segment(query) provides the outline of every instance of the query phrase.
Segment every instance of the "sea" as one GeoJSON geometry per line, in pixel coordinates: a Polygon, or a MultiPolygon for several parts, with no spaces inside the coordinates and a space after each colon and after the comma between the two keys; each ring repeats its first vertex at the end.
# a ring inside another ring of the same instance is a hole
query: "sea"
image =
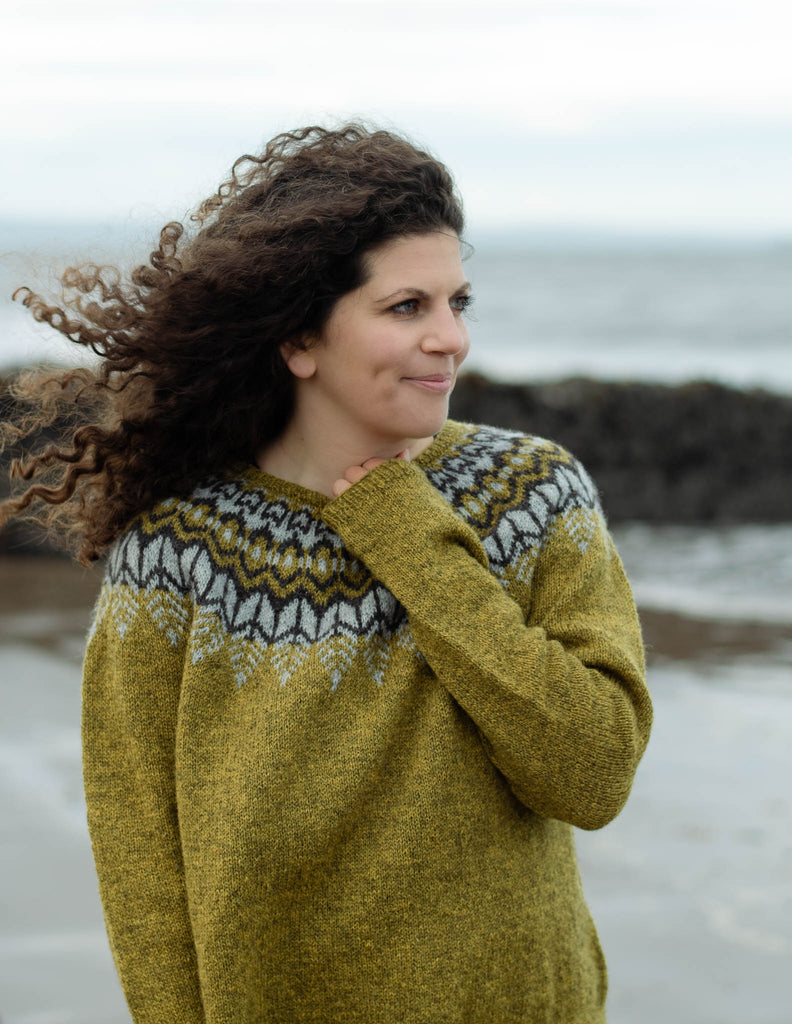
{"type": "MultiPolygon", "coordinates": [[[[675,383],[703,378],[736,386],[792,393],[792,238],[737,240],[544,231],[519,234],[472,233],[465,264],[475,294],[470,323],[472,345],[467,367],[499,380],[534,381],[582,375],[605,380],[633,380],[675,383]]],[[[146,261],[156,238],[156,226],[131,220],[123,224],[48,224],[0,223],[0,368],[44,360],[67,363],[75,358],[75,346],[59,338],[49,327],[34,324],[28,312],[10,299],[13,290],[25,284],[57,296],[57,270],[78,261],[112,262],[127,266],[146,261]]]]}
{"type": "MultiPolygon", "coordinates": [[[[792,741],[792,508],[789,523],[710,525],[620,523],[612,530],[642,614],[655,631],[649,675],[656,711],[654,734],[625,812],[604,831],[577,836],[583,882],[610,966],[610,1024],[662,1024],[671,1019],[693,1024],[789,1024],[788,966],[792,955],[792,801],[789,793],[792,741]]],[[[522,236],[473,235],[466,269],[474,290],[469,367],[499,381],[543,381],[572,376],[672,383],[701,379],[792,395],[792,239],[728,240],[527,232],[522,236]]],[[[0,842],[0,904],[9,910],[0,929],[0,1017],[4,1024],[120,1024],[127,1019],[104,937],[80,795],[79,726],[79,664],[90,607],[73,607],[54,582],[51,595],[28,603],[9,597],[0,619],[0,696],[6,709],[0,727],[0,811],[7,827],[0,842]]],[[[9,299],[13,288],[24,284],[56,295],[58,268],[80,260],[137,264],[153,247],[155,231],[145,224],[0,225],[0,370],[34,362],[71,362],[70,346],[9,299]]],[[[0,564],[0,602],[9,583],[0,564]]]]}

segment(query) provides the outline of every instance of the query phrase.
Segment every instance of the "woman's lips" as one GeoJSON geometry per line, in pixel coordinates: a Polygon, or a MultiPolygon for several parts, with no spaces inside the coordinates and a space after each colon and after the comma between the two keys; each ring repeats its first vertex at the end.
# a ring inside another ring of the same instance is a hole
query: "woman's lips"
{"type": "Polygon", "coordinates": [[[453,379],[451,375],[426,375],[428,376],[405,378],[410,382],[427,390],[438,393],[447,393],[451,391],[453,384],[453,379]]]}

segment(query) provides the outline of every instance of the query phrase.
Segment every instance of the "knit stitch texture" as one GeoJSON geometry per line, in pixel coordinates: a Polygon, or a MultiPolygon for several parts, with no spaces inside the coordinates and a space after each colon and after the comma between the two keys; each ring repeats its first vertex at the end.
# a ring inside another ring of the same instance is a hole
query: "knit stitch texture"
{"type": "Polygon", "coordinates": [[[169,499],[135,520],[112,550],[86,653],[83,695],[84,777],[91,835],[111,948],[135,1024],[397,1024],[603,1024],[606,968],[581,888],[571,826],[601,828],[626,801],[651,723],[639,627],[631,594],[588,476],[569,454],[546,440],[451,421],[415,462],[387,461],[334,500],[245,466],[200,485],[188,499],[169,499]]]}

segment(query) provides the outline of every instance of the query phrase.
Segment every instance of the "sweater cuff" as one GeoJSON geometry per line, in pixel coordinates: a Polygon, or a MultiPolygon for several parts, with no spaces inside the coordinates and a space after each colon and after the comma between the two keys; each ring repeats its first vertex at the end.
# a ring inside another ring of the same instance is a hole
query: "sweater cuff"
{"type": "Polygon", "coordinates": [[[478,536],[459,516],[430,482],[419,466],[406,460],[390,460],[381,464],[327,505],[322,512],[322,519],[341,537],[350,553],[373,569],[372,556],[388,551],[394,558],[412,563],[425,561],[430,565],[438,544],[456,543],[462,546],[485,567],[489,567],[488,559],[478,536]]]}

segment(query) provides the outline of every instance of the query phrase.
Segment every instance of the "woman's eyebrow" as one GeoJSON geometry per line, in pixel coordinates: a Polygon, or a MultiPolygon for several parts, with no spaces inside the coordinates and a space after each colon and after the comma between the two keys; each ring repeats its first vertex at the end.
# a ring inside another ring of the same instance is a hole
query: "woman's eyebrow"
{"type": "MultiPolygon", "coordinates": [[[[432,298],[424,289],[416,287],[406,286],[376,300],[379,303],[384,303],[391,300],[400,294],[407,293],[412,296],[425,300],[432,298]]],[[[471,283],[465,280],[452,294],[457,295],[461,292],[471,289],[471,283]]]]}

